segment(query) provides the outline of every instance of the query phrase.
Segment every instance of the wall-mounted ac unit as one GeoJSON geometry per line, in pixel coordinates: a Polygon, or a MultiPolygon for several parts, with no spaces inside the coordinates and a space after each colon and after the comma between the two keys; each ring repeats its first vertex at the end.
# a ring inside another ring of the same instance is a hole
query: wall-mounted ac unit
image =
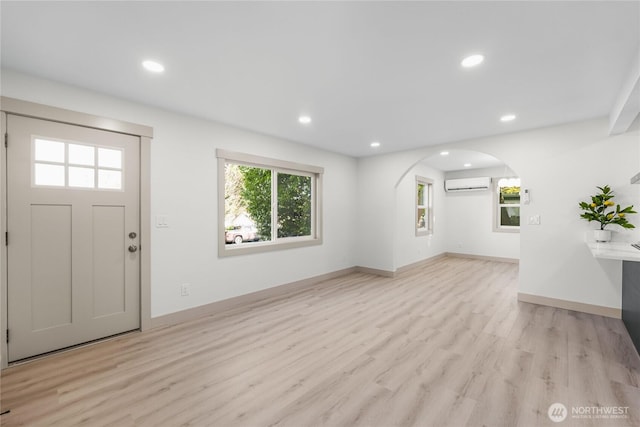
{"type": "Polygon", "coordinates": [[[490,188],[491,181],[491,177],[478,177],[476,178],[469,178],[453,179],[445,180],[445,190],[448,192],[476,191],[487,190],[490,188]]]}

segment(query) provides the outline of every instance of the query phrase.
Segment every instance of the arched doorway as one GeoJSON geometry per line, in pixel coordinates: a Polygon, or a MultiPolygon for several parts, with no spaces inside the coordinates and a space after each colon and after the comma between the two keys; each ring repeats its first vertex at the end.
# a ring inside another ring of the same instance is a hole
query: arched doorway
{"type": "Polygon", "coordinates": [[[520,262],[520,206],[522,199],[518,174],[503,161],[491,155],[477,151],[452,148],[433,152],[418,160],[405,171],[395,185],[396,206],[395,265],[400,268],[442,253],[515,262],[520,262]],[[433,224],[429,232],[421,235],[418,231],[423,224],[433,224]]]}

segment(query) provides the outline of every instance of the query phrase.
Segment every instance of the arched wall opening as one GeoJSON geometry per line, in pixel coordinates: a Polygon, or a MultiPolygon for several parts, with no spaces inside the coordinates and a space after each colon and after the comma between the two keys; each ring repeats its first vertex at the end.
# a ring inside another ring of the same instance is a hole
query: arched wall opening
{"type": "Polygon", "coordinates": [[[518,197],[509,197],[511,206],[499,205],[501,199],[496,185],[503,178],[519,178],[517,172],[504,161],[488,153],[472,149],[448,148],[444,149],[434,149],[419,153],[410,165],[403,170],[394,187],[395,203],[394,264],[396,268],[401,268],[444,253],[456,254],[475,257],[483,257],[519,263],[520,253],[520,241],[519,228],[509,226],[503,227],[505,213],[517,214],[518,225],[520,219],[518,197]],[[485,189],[474,191],[445,191],[445,179],[481,178],[490,185],[485,189]],[[428,208],[420,210],[416,205],[418,186],[417,179],[426,179],[432,183],[428,208]],[[429,233],[420,235],[415,231],[422,212],[432,215],[433,226],[429,233]]]}
{"type": "MultiPolygon", "coordinates": [[[[529,301],[561,307],[576,307],[574,303],[580,303],[579,310],[596,313],[600,309],[619,311],[621,303],[621,273],[619,264],[595,260],[585,242],[586,236],[592,236],[593,225],[581,218],[578,203],[593,192],[596,186],[609,185],[615,190],[620,204],[640,206],[640,186],[629,183],[629,178],[637,173],[640,146],[638,142],[640,129],[635,128],[622,135],[607,136],[608,119],[602,118],[587,121],[477,139],[424,147],[419,149],[358,159],[358,236],[355,260],[357,265],[391,274],[402,268],[444,252],[447,243],[437,231],[442,222],[439,218],[435,225],[435,232],[431,239],[401,236],[406,225],[403,220],[406,201],[402,192],[403,181],[408,177],[413,180],[413,168],[423,160],[444,150],[459,149],[472,150],[491,155],[501,160],[520,176],[522,187],[529,190],[531,203],[521,206],[520,253],[518,295],[529,301]],[[539,225],[529,224],[529,217],[540,218],[539,225]]],[[[639,220],[634,218],[636,230],[615,229],[614,240],[631,242],[640,240],[639,220]]],[[[410,198],[409,231],[413,226],[413,189],[410,198]]]]}

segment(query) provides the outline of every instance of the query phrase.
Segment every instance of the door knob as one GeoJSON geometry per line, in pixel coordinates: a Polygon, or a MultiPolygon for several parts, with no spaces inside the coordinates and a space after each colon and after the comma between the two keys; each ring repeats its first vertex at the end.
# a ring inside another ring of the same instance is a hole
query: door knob
{"type": "Polygon", "coordinates": [[[128,251],[132,253],[135,253],[138,249],[139,248],[135,245],[131,245],[128,247],[128,251]]]}

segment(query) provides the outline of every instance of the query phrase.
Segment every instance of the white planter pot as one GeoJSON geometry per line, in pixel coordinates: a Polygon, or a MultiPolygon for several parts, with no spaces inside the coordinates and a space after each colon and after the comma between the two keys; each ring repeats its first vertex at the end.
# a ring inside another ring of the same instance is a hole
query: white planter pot
{"type": "Polygon", "coordinates": [[[594,230],[594,237],[596,242],[609,242],[611,239],[611,231],[609,230],[594,230]]]}

